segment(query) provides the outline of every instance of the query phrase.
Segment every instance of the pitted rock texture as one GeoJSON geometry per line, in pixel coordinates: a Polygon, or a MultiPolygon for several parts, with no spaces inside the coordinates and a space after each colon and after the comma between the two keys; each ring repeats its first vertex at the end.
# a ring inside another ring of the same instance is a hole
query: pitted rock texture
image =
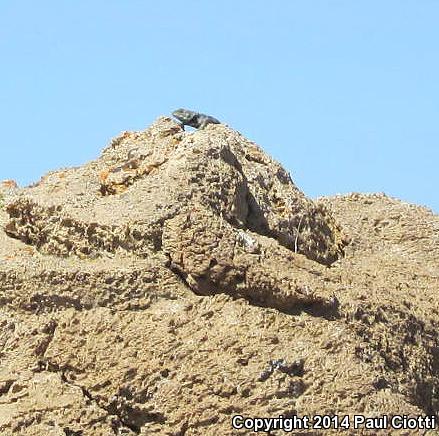
{"type": "MultiPolygon", "coordinates": [[[[35,186],[23,190],[6,205],[9,219],[5,226],[6,235],[20,240],[41,253],[64,257],[74,255],[82,259],[99,259],[116,256],[141,260],[156,257],[164,266],[169,258],[171,269],[179,272],[191,289],[202,294],[228,293],[267,306],[289,311],[298,303],[331,305],[329,286],[323,286],[318,276],[311,271],[307,287],[303,286],[299,271],[288,273],[273,271],[268,264],[293,264],[294,253],[303,253],[309,258],[328,265],[343,254],[343,236],[339,227],[324,207],[317,206],[297,189],[281,166],[270,159],[256,146],[226,126],[214,126],[192,134],[185,134],[176,122],[162,117],[146,132],[134,134],[124,133],[105,149],[101,158],[82,167],[51,173],[35,186]],[[264,247],[259,255],[242,250],[234,254],[238,234],[264,247]],[[189,258],[195,250],[203,260],[203,271],[193,262],[180,262],[180,257],[189,258]],[[202,240],[191,242],[192,233],[198,234],[202,240]]],[[[80,298],[73,297],[72,304],[81,306],[80,298]]],[[[309,262],[303,269],[314,269],[314,262],[309,262]]]]}
{"type": "MultiPolygon", "coordinates": [[[[0,184],[0,429],[1,435],[97,435],[126,434],[195,435],[242,434],[231,427],[232,415],[268,417],[326,414],[379,416],[385,414],[438,414],[439,350],[439,218],[428,210],[377,194],[354,194],[310,201],[294,184],[287,172],[253,143],[225,125],[210,125],[201,131],[187,132],[169,118],[161,117],[145,132],[125,132],[110,142],[99,158],[80,167],[51,172],[34,185],[20,190],[11,180],[0,184]]],[[[375,430],[367,434],[390,434],[375,430]]]]}
{"type": "Polygon", "coordinates": [[[64,255],[73,254],[89,256],[120,250],[143,256],[151,249],[159,249],[162,225],[168,219],[183,211],[202,205],[233,226],[271,237],[286,247],[324,264],[330,264],[343,254],[343,236],[335,221],[322,205],[316,205],[299,191],[283,168],[263,153],[261,149],[234,131],[224,126],[212,126],[192,134],[185,134],[178,124],[167,118],[160,118],[150,129],[138,134],[125,133],[106,149],[101,158],[82,167],[50,173],[35,186],[22,191],[21,195],[7,206],[10,220],[6,227],[6,233],[49,254],[64,255]]]}

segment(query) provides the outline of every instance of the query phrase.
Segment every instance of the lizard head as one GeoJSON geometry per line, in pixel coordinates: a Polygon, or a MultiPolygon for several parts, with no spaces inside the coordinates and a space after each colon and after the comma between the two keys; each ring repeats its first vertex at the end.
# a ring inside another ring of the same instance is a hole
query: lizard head
{"type": "Polygon", "coordinates": [[[176,118],[182,122],[190,121],[194,114],[193,112],[182,108],[181,108],[172,112],[172,115],[176,118]]]}

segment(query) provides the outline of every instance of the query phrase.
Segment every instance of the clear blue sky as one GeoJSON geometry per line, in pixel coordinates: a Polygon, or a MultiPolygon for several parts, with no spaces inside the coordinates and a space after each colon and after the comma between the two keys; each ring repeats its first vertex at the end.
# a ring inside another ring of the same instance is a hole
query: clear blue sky
{"type": "Polygon", "coordinates": [[[123,130],[142,130],[158,116],[181,106],[209,113],[222,120],[262,146],[288,169],[298,186],[310,197],[355,191],[384,193],[439,210],[439,2],[435,0],[366,0],[362,1],[224,0],[215,1],[65,0],[2,0],[0,4],[0,92],[1,148],[0,179],[12,178],[24,185],[36,180],[48,170],[80,164],[96,157],[109,140],[123,130]]]}

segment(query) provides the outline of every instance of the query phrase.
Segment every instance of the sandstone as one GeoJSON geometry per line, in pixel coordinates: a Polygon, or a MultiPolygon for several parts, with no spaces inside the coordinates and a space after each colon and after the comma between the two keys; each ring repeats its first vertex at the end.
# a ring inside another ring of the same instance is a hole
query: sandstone
{"type": "Polygon", "coordinates": [[[439,218],[429,210],[378,194],[354,194],[311,200],[300,191],[284,168],[255,144],[225,125],[209,125],[203,130],[188,133],[168,117],[162,117],[143,132],[124,132],[110,142],[97,159],[84,165],[51,172],[26,189],[3,182],[0,193],[0,293],[1,311],[0,430],[2,434],[54,435],[163,434],[236,434],[231,425],[232,415],[275,417],[292,415],[343,414],[437,414],[439,406],[435,393],[439,389],[438,364],[439,218]]]}

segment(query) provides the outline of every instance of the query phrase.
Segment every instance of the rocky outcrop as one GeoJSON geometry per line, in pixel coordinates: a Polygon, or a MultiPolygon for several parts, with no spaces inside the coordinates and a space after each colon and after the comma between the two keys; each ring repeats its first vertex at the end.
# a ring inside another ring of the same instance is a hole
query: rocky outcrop
{"type": "Polygon", "coordinates": [[[383,195],[349,195],[310,201],[295,185],[286,171],[253,143],[225,125],[210,125],[200,131],[186,132],[170,118],[161,117],[145,132],[126,132],[115,138],[96,160],[79,167],[51,172],[34,185],[22,190],[9,181],[0,185],[0,360],[0,432],[5,435],[236,434],[230,423],[233,415],[254,416],[329,415],[437,414],[439,328],[437,297],[439,271],[438,217],[425,209],[402,203],[383,195]]]}
{"type": "MultiPolygon", "coordinates": [[[[167,118],[161,118],[145,132],[134,134],[124,133],[105,149],[101,158],[82,167],[51,173],[34,186],[23,190],[7,204],[8,221],[5,226],[6,235],[20,240],[40,253],[64,257],[73,255],[81,259],[95,259],[119,257],[141,260],[156,258],[161,268],[169,268],[178,273],[193,291],[207,295],[222,292],[267,306],[289,311],[296,305],[319,303],[334,307],[334,297],[324,290],[317,275],[312,272],[315,266],[296,254],[300,253],[327,266],[343,255],[343,235],[330,213],[321,205],[316,205],[299,191],[283,168],[267,156],[255,145],[225,126],[214,126],[186,135],[178,124],[167,118]],[[299,277],[308,268],[309,281],[299,277]],[[278,271],[272,269],[274,264],[283,265],[278,271]],[[302,264],[302,268],[294,268],[295,263],[302,264]]],[[[74,299],[76,305],[91,304],[74,299]]]]}

